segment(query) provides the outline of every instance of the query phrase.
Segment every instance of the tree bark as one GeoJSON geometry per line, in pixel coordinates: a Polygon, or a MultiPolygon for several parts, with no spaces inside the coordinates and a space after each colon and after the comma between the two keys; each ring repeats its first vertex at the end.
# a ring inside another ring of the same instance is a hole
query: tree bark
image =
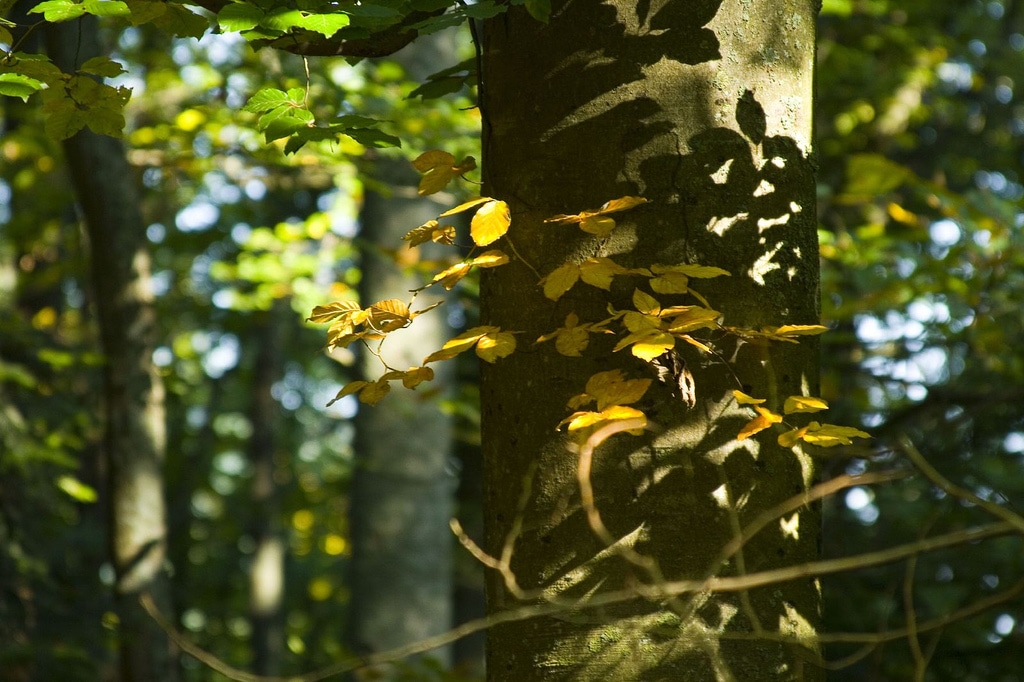
{"type": "MultiPolygon", "coordinates": [[[[441,411],[437,397],[425,397],[422,386],[417,393],[398,388],[376,407],[361,406],[356,419],[356,467],[352,484],[350,520],[352,541],[350,583],[352,594],[348,641],[357,653],[382,651],[442,633],[452,626],[453,538],[448,524],[453,512],[454,477],[452,457],[453,439],[451,417],[441,411]]],[[[442,209],[435,201],[416,196],[418,177],[407,161],[383,158],[376,162],[374,177],[390,189],[390,196],[368,190],[361,215],[361,236],[364,241],[360,298],[363,305],[391,298],[408,300],[410,291],[423,284],[400,260],[411,253],[400,240],[407,231],[437,216],[442,209]],[[396,256],[390,255],[397,244],[401,250],[396,256]]],[[[443,311],[418,318],[411,329],[389,334],[382,356],[392,368],[403,369],[420,365],[424,356],[447,341],[449,330],[443,311]]],[[[450,32],[415,43],[396,57],[412,80],[423,79],[443,64],[456,62],[450,32]]],[[[375,378],[383,371],[379,359],[364,351],[358,363],[363,376],[375,378]]],[[[437,368],[438,376],[430,386],[435,389],[451,382],[447,368],[437,368]]],[[[446,665],[451,663],[450,646],[428,653],[446,665]]],[[[420,295],[414,307],[418,309],[431,303],[430,296],[420,295]]]]}
{"type": "MultiPolygon", "coordinates": [[[[511,567],[520,586],[581,607],[498,626],[488,634],[488,676],[494,680],[755,680],[820,679],[821,671],[805,664],[819,617],[819,591],[813,578],[738,595],[704,594],[655,603],[638,597],[599,610],[584,608],[589,598],[660,581],[598,540],[586,521],[577,482],[577,459],[568,441],[553,430],[593,373],[618,368],[635,378],[651,376],[645,364],[594,334],[583,358],[567,358],[534,339],[561,326],[570,311],[588,323],[606,318],[608,304],[628,311],[634,287],[650,292],[643,278],[616,280],[610,295],[580,282],[555,304],[545,298],[536,281],[563,263],[603,255],[628,268],[685,263],[724,267],[732,276],[690,282],[733,327],[818,323],[818,266],[811,145],[812,74],[816,2],[809,0],[756,3],[714,0],[657,3],[611,0],[602,4],[554,1],[550,24],[540,24],[518,8],[486,24],[484,39],[482,98],[485,194],[509,202],[512,218],[511,239],[523,260],[483,273],[482,322],[520,333],[517,353],[483,369],[482,406],[487,551],[498,557],[517,524],[511,567]],[[620,226],[606,239],[542,221],[557,214],[573,214],[625,195],[641,195],[651,202],[617,217],[620,226]],[[789,645],[751,637],[759,631],[790,637],[789,645]]],[[[713,332],[714,356],[676,343],[695,378],[697,400],[693,410],[663,387],[654,386],[640,405],[656,427],[641,436],[617,435],[598,449],[591,478],[604,523],[619,543],[653,559],[664,580],[703,578],[726,543],[756,515],[808,487],[816,474],[809,458],[778,446],[771,431],[741,442],[734,438],[751,416],[732,398],[734,388],[768,400],[766,406],[780,412],[785,396],[816,394],[817,352],[814,342],[759,347],[713,332]]],[[[816,557],[820,534],[818,510],[806,508],[761,532],[718,575],[737,575],[796,563],[816,557]]],[[[496,613],[520,605],[495,572],[488,584],[489,609],[496,613]]],[[[665,305],[696,302],[691,298],[654,294],[665,305]]]]}
{"type": "MultiPolygon", "coordinates": [[[[164,613],[171,613],[165,564],[167,527],[163,485],[165,445],[164,386],[152,362],[156,330],[146,237],[135,183],[121,141],[84,131],[65,141],[64,150],[89,240],[93,282],[105,367],[104,409],[106,413],[105,453],[107,460],[107,489],[110,496],[110,554],[116,577],[115,585],[121,665],[120,679],[126,682],[172,681],[178,679],[176,652],[159,626],[143,611],[138,597],[148,592],[164,613]]],[[[86,16],[73,26],[49,26],[49,49],[54,62],[66,71],[100,52],[94,20],[86,16]]]]}

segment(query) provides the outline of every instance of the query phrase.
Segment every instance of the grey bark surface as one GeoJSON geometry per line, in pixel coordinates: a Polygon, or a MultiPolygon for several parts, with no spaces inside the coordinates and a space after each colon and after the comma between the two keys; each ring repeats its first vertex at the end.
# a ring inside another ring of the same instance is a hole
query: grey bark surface
{"type": "MultiPolygon", "coordinates": [[[[440,367],[435,381],[412,392],[398,386],[376,407],[361,405],[356,420],[355,456],[356,466],[352,484],[350,518],[352,546],[350,585],[352,592],[348,643],[358,653],[382,651],[439,634],[452,627],[453,557],[454,540],[449,526],[456,482],[451,461],[453,441],[451,417],[441,411],[437,396],[424,397],[425,390],[443,388],[449,380],[445,367],[440,367]]],[[[407,302],[411,290],[423,285],[421,279],[390,256],[395,248],[406,249],[401,236],[445,210],[433,200],[416,196],[418,176],[406,160],[378,159],[373,176],[388,189],[380,192],[368,191],[361,215],[362,273],[359,296],[363,306],[393,297],[407,302]]],[[[425,356],[445,343],[450,334],[442,309],[418,318],[411,328],[390,334],[382,350],[390,367],[402,370],[421,365],[425,356]]],[[[456,63],[450,33],[417,42],[395,56],[411,79],[421,79],[448,64],[456,63]]],[[[380,361],[368,352],[360,353],[359,371],[373,380],[383,372],[380,361]]],[[[451,660],[450,646],[427,653],[447,666],[451,660]]],[[[421,294],[413,309],[425,307],[435,299],[421,294]]]]}
{"type": "MultiPolygon", "coordinates": [[[[129,167],[121,141],[84,131],[63,142],[64,152],[89,240],[93,284],[103,353],[105,357],[103,406],[106,422],[105,449],[110,510],[109,539],[116,578],[115,584],[121,664],[120,679],[124,682],[172,681],[178,679],[177,655],[165,634],[140,606],[138,596],[149,593],[164,614],[171,613],[166,570],[166,515],[163,486],[165,445],[164,388],[152,360],[156,329],[146,237],[134,176],[129,167]]],[[[48,40],[51,57],[64,70],[74,70],[76,58],[79,63],[100,53],[94,20],[86,16],[73,26],[50,26],[48,40]]]]}
{"type": "MultiPolygon", "coordinates": [[[[818,323],[818,271],[811,136],[815,3],[810,0],[757,3],[734,0],[653,3],[615,0],[603,3],[553,2],[552,21],[544,26],[517,9],[486,24],[483,69],[484,194],[510,202],[515,249],[543,276],[568,261],[604,255],[627,267],[685,263],[724,267],[732,276],[691,282],[732,327],[818,323]],[[584,234],[573,226],[542,224],[544,218],[592,209],[623,195],[643,195],[650,203],[617,216],[619,227],[606,240],[584,234]]],[[[654,580],[597,540],[587,524],[576,480],[577,456],[554,428],[592,373],[617,368],[636,378],[651,376],[645,364],[596,335],[582,358],[567,358],[532,340],[563,325],[571,310],[588,322],[607,318],[608,296],[580,282],[555,304],[545,299],[532,269],[513,259],[512,264],[483,273],[481,322],[519,332],[520,351],[483,369],[482,394],[486,550],[498,557],[516,523],[521,523],[510,566],[523,589],[582,606],[564,613],[500,625],[488,633],[488,677],[493,680],[765,680],[820,679],[821,671],[806,663],[820,610],[818,586],[812,578],[739,594],[684,595],[674,604],[637,597],[600,609],[585,609],[587,600],[654,580]],[[791,639],[786,645],[752,637],[760,630],[791,639]]],[[[698,403],[689,410],[664,387],[655,386],[640,405],[656,428],[638,437],[620,434],[597,450],[592,479],[603,521],[618,541],[655,560],[665,580],[704,578],[722,547],[756,514],[802,491],[815,480],[810,459],[776,445],[773,431],[741,442],[734,438],[751,416],[732,399],[734,388],[768,400],[767,407],[780,412],[785,396],[816,394],[818,353],[814,341],[759,347],[716,332],[705,336],[718,353],[707,357],[680,341],[676,345],[694,374],[698,403]]],[[[718,575],[737,575],[799,563],[817,556],[820,534],[819,511],[804,508],[785,529],[777,522],[755,537],[718,575]]],[[[521,605],[493,572],[488,583],[489,608],[494,613],[521,605]]],[[[634,286],[650,291],[640,277],[614,285],[610,301],[617,310],[630,309],[634,286]]],[[[683,297],[657,296],[665,305],[696,302],[683,297]]]]}

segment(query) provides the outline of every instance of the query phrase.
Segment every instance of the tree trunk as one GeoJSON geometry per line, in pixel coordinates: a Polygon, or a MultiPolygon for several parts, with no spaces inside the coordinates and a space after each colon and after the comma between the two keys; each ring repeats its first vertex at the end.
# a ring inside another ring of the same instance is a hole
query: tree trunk
{"type": "MultiPolygon", "coordinates": [[[[439,634],[452,627],[453,538],[448,524],[453,512],[452,435],[451,417],[441,411],[437,398],[425,397],[423,387],[417,393],[396,389],[377,407],[361,407],[356,419],[356,467],[352,484],[350,521],[352,540],[350,583],[352,595],[348,641],[357,653],[381,651],[439,634]]],[[[409,292],[423,283],[389,252],[399,245],[398,260],[410,253],[401,240],[407,231],[437,216],[442,209],[435,201],[416,196],[417,175],[406,160],[378,159],[374,176],[391,190],[390,197],[368,190],[361,216],[363,247],[360,299],[363,305],[390,298],[408,300],[409,292]]],[[[420,365],[424,356],[447,341],[449,330],[442,312],[418,318],[411,329],[389,334],[383,356],[390,366],[399,370],[420,365]]],[[[423,79],[442,65],[456,62],[450,32],[420,41],[395,56],[411,79],[423,79]]],[[[381,374],[381,362],[370,353],[362,352],[359,363],[362,374],[373,379],[381,374]]],[[[449,646],[428,653],[448,665],[451,655],[449,646]]],[[[432,387],[444,387],[449,380],[443,367],[432,387]]],[[[421,294],[414,308],[426,307],[432,300],[421,294]]]]}
{"type": "MultiPolygon", "coordinates": [[[[165,634],[140,606],[139,596],[148,592],[164,613],[171,613],[165,564],[167,531],[163,484],[165,444],[164,388],[152,362],[156,328],[146,237],[134,180],[121,141],[84,131],[65,141],[64,149],[89,239],[96,307],[105,362],[104,408],[106,413],[105,449],[110,503],[110,532],[111,560],[116,573],[115,592],[119,622],[121,680],[128,682],[171,681],[179,679],[175,652],[165,634]]],[[[73,26],[50,26],[49,48],[54,61],[66,71],[100,52],[94,20],[86,16],[73,26]]]]}
{"type": "MultiPolygon", "coordinates": [[[[582,358],[568,358],[533,340],[563,325],[568,312],[589,323],[608,317],[607,306],[629,311],[634,287],[652,293],[643,277],[617,279],[609,294],[580,282],[555,304],[544,296],[533,267],[543,276],[564,263],[603,255],[628,268],[685,263],[724,267],[732,276],[691,281],[730,326],[759,328],[766,325],[817,324],[818,264],[811,148],[812,73],[816,3],[811,0],[754,3],[728,1],[582,3],[554,1],[550,24],[540,24],[518,8],[486,24],[483,71],[484,194],[508,201],[512,216],[511,240],[524,259],[483,273],[482,322],[520,333],[518,352],[483,368],[482,405],[487,550],[496,557],[520,521],[510,567],[523,590],[542,590],[541,602],[561,599],[581,607],[496,626],[488,636],[488,676],[494,680],[755,680],[820,679],[819,669],[805,665],[819,618],[819,592],[813,577],[739,594],[709,593],[649,601],[634,595],[633,586],[675,580],[750,573],[815,558],[820,537],[818,509],[803,509],[785,525],[773,523],[747,544],[739,556],[718,570],[714,559],[737,532],[761,512],[805,489],[815,479],[813,462],[777,445],[772,431],[741,442],[734,438],[751,416],[733,399],[734,388],[767,400],[767,407],[780,412],[785,396],[816,393],[817,354],[815,343],[742,344],[720,331],[706,336],[717,352],[705,355],[682,342],[676,345],[695,378],[696,404],[691,410],[665,387],[654,386],[640,404],[654,427],[641,436],[616,435],[597,450],[591,475],[598,509],[616,541],[657,562],[653,573],[600,542],[588,525],[577,483],[577,456],[554,426],[571,411],[565,406],[595,372],[619,368],[635,379],[650,376],[650,368],[596,333],[582,358]],[[619,226],[604,239],[543,219],[590,209],[625,195],[643,196],[651,202],[616,216],[619,226]],[[634,597],[599,609],[585,607],[586,601],[617,592],[634,597]],[[791,640],[787,645],[753,636],[762,631],[791,640]]],[[[489,608],[494,614],[521,605],[494,571],[488,585],[489,608]]],[[[665,305],[697,303],[693,298],[654,294],[665,305]]]]}
{"type": "Polygon", "coordinates": [[[253,475],[251,492],[252,512],[252,533],[256,544],[250,576],[250,608],[252,623],[251,645],[253,653],[253,672],[262,675],[276,675],[280,668],[284,640],[282,614],[285,579],[285,558],[286,544],[280,521],[280,492],[275,477],[275,434],[280,424],[280,413],[277,400],[272,395],[273,384],[283,378],[282,317],[291,312],[286,299],[278,299],[269,311],[257,313],[253,324],[252,335],[256,348],[252,370],[250,417],[253,429],[249,444],[253,475]]]}

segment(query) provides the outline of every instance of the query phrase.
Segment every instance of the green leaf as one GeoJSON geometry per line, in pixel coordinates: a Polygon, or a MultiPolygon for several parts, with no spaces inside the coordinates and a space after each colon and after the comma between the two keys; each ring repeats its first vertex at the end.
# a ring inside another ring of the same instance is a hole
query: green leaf
{"type": "Polygon", "coordinates": [[[339,30],[349,25],[350,20],[347,14],[339,13],[333,14],[312,14],[302,17],[297,25],[308,30],[319,33],[326,38],[330,38],[339,30]]]}
{"type": "Polygon", "coordinates": [[[271,121],[263,130],[267,143],[271,142],[275,140],[290,136],[297,131],[305,129],[313,122],[314,118],[313,114],[307,110],[301,109],[293,109],[285,115],[280,116],[271,121]]]}
{"type": "Polygon", "coordinates": [[[466,5],[461,9],[466,16],[476,19],[489,19],[501,14],[505,11],[504,7],[495,3],[491,0],[483,0],[471,5],[466,5]]]}
{"type": "Polygon", "coordinates": [[[90,486],[69,475],[65,475],[58,478],[56,482],[57,487],[72,498],[79,502],[86,503],[91,503],[96,501],[98,497],[96,490],[90,486]]]}
{"type": "Polygon", "coordinates": [[[75,19],[83,15],[86,11],[83,5],[73,3],[71,0],[47,0],[30,9],[27,13],[42,13],[46,21],[53,22],[59,22],[75,19]]]}
{"type": "Polygon", "coordinates": [[[401,140],[397,137],[385,133],[377,129],[371,128],[363,129],[346,129],[341,133],[368,147],[380,148],[395,147],[401,147],[401,140]]]}
{"type": "Polygon", "coordinates": [[[546,24],[549,23],[551,11],[550,0],[526,0],[525,5],[526,9],[533,18],[546,24]]]}
{"type": "Polygon", "coordinates": [[[47,112],[44,105],[44,129],[49,136],[57,140],[61,140],[69,138],[82,129],[85,123],[79,112],[72,102],[65,100],[60,100],[66,104],[47,112]]]}
{"type": "Polygon", "coordinates": [[[265,88],[256,92],[249,100],[243,108],[243,111],[254,113],[265,112],[278,107],[289,102],[287,94],[280,90],[272,88],[265,88]]]}
{"type": "Polygon", "coordinates": [[[129,21],[133,26],[137,26],[150,23],[155,23],[156,19],[166,14],[168,7],[166,3],[147,0],[125,0],[131,12],[129,21]]]}
{"type": "Polygon", "coordinates": [[[178,36],[200,38],[211,26],[205,17],[192,12],[181,5],[167,3],[165,12],[158,16],[153,23],[158,28],[178,36]]]}
{"type": "Polygon", "coordinates": [[[78,70],[81,72],[103,77],[115,77],[126,72],[123,66],[119,63],[106,56],[96,56],[84,62],[78,70]]]}
{"type": "Polygon", "coordinates": [[[263,11],[257,7],[246,3],[231,3],[222,8],[217,15],[217,20],[222,29],[226,31],[238,32],[254,28],[258,25],[265,15],[263,11]]]}
{"type": "Polygon", "coordinates": [[[21,74],[13,73],[0,73],[0,95],[5,96],[20,97],[23,101],[27,101],[28,97],[38,91],[43,89],[45,84],[33,78],[21,74]]]}
{"type": "Polygon", "coordinates": [[[401,12],[392,7],[364,2],[357,4],[344,4],[339,7],[339,11],[352,16],[379,19],[387,19],[400,16],[401,12]]]}
{"type": "Polygon", "coordinates": [[[84,0],[82,5],[86,12],[95,16],[102,17],[126,16],[130,15],[130,10],[126,3],[120,0],[84,0]]]}
{"type": "Polygon", "coordinates": [[[293,9],[284,8],[280,8],[263,17],[260,21],[258,25],[283,32],[287,32],[297,27],[300,27],[304,17],[301,11],[293,9]]]}

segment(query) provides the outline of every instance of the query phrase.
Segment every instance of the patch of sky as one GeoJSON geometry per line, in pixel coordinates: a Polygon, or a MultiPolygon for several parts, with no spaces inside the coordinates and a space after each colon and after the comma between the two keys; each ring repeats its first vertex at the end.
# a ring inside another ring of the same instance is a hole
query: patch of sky
{"type": "Polygon", "coordinates": [[[1024,454],[1024,432],[1014,431],[1006,435],[1003,442],[1003,448],[1007,453],[1016,454],[1024,454]]]}
{"type": "Polygon", "coordinates": [[[201,196],[177,213],[175,220],[175,224],[178,229],[184,232],[202,231],[208,229],[216,223],[220,215],[219,208],[207,198],[201,196]]]}
{"type": "Polygon", "coordinates": [[[929,227],[929,234],[933,243],[940,247],[950,247],[959,242],[962,236],[962,231],[959,225],[951,219],[943,219],[933,222],[929,227]]]}
{"type": "Polygon", "coordinates": [[[858,486],[847,491],[844,500],[846,506],[864,525],[873,525],[879,516],[879,509],[874,503],[875,496],[873,491],[869,488],[858,486]]]}
{"type": "Polygon", "coordinates": [[[208,376],[214,379],[220,378],[227,371],[235,367],[240,357],[240,350],[241,346],[238,337],[232,334],[223,334],[218,337],[208,352],[204,356],[202,362],[205,371],[208,376]]]}
{"type": "Polygon", "coordinates": [[[958,61],[947,61],[938,65],[937,70],[937,75],[942,82],[951,88],[957,91],[965,92],[970,90],[973,84],[973,69],[967,63],[958,61]]]}
{"type": "Polygon", "coordinates": [[[220,204],[233,204],[239,202],[242,197],[242,190],[221,172],[217,171],[215,172],[209,172],[204,175],[203,182],[210,196],[215,203],[220,204]]]}

